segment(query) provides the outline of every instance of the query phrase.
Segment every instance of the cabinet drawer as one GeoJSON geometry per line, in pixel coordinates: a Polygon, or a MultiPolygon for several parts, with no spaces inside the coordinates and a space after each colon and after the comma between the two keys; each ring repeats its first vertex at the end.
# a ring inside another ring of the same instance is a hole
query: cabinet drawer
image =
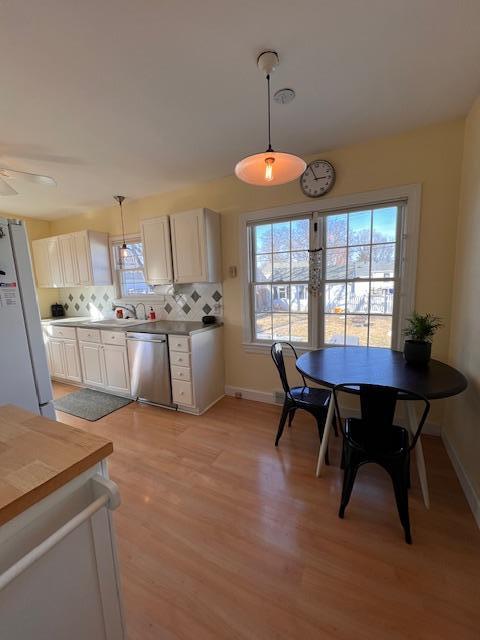
{"type": "Polygon", "coordinates": [[[126,337],[124,332],[120,331],[111,331],[101,330],[102,342],[103,344],[107,344],[126,345],[126,337]]]}
{"type": "Polygon", "coordinates": [[[48,332],[50,336],[60,338],[71,339],[76,340],[76,335],[75,328],[71,327],[55,326],[51,325],[48,332]]]}
{"type": "Polygon", "coordinates": [[[182,366],[172,365],[171,370],[172,378],[177,380],[190,381],[191,379],[191,375],[190,368],[182,366]]]}
{"type": "Polygon", "coordinates": [[[176,351],[189,353],[190,349],[189,336],[181,336],[169,335],[169,347],[170,351],[176,351]]]}
{"type": "Polygon", "coordinates": [[[99,330],[83,328],[78,328],[77,333],[79,341],[92,342],[101,343],[101,335],[99,330]]]}
{"type": "Polygon", "coordinates": [[[183,367],[190,367],[190,355],[189,353],[170,351],[170,362],[172,366],[177,365],[183,367]]]}
{"type": "Polygon", "coordinates": [[[193,406],[193,393],[192,384],[189,382],[180,381],[173,379],[172,382],[172,393],[173,401],[178,404],[185,405],[193,406]]]}

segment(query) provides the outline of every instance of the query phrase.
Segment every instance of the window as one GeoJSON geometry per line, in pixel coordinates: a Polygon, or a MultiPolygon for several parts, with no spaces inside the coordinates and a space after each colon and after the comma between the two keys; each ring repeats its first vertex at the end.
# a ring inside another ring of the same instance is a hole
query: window
{"type": "Polygon", "coordinates": [[[314,213],[287,219],[252,221],[248,223],[250,309],[252,341],[257,343],[286,340],[302,346],[347,345],[389,347],[396,344],[399,307],[400,279],[401,229],[405,202],[314,213]],[[308,291],[309,269],[309,249],[321,248],[321,280],[320,295],[313,296],[308,291]]]}
{"type": "Polygon", "coordinates": [[[128,256],[125,259],[120,257],[120,249],[122,245],[122,240],[114,241],[112,247],[114,263],[120,297],[137,296],[147,295],[154,293],[153,287],[145,282],[143,264],[143,247],[139,238],[135,238],[127,241],[128,256]]]}

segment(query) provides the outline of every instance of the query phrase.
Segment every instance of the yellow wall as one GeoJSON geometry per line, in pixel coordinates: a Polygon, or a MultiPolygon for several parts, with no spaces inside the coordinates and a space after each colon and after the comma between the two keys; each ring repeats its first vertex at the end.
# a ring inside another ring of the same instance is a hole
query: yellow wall
{"type": "Polygon", "coordinates": [[[471,110],[466,121],[457,244],[452,317],[450,340],[450,359],[452,364],[462,370],[468,378],[469,386],[466,392],[448,404],[444,432],[467,476],[476,495],[477,520],[480,526],[480,428],[479,424],[480,406],[480,338],[479,334],[480,302],[480,98],[478,98],[471,110]]]}
{"type": "MultiPolygon", "coordinates": [[[[0,217],[23,220],[26,224],[26,229],[30,244],[34,240],[52,235],[49,221],[12,214],[4,212],[0,212],[0,217]]],[[[41,317],[50,317],[50,305],[56,301],[56,294],[55,289],[37,289],[37,296],[41,317]]]]}
{"type": "MultiPolygon", "coordinates": [[[[445,327],[434,340],[434,354],[441,358],[447,358],[456,231],[464,121],[458,120],[390,137],[316,154],[333,162],[338,175],[332,195],[336,196],[414,183],[422,183],[422,203],[416,303],[419,310],[432,312],[445,318],[445,327]]],[[[238,218],[244,212],[304,201],[297,183],[269,189],[245,185],[232,176],[178,191],[160,194],[125,203],[126,233],[138,232],[140,219],[203,206],[221,212],[225,279],[224,286],[226,357],[227,384],[244,388],[269,391],[279,386],[269,357],[262,354],[246,354],[242,346],[242,278],[228,278],[227,266],[239,264],[238,218]]],[[[52,234],[87,228],[119,234],[121,230],[118,208],[111,207],[78,216],[51,221],[52,234]]]]}

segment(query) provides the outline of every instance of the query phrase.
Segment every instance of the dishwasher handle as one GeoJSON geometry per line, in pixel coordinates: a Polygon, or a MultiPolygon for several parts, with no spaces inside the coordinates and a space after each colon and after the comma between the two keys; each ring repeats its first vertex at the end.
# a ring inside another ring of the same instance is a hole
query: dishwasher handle
{"type": "Polygon", "coordinates": [[[130,337],[127,334],[127,341],[137,342],[156,343],[165,343],[168,341],[165,339],[145,339],[130,337]]]}

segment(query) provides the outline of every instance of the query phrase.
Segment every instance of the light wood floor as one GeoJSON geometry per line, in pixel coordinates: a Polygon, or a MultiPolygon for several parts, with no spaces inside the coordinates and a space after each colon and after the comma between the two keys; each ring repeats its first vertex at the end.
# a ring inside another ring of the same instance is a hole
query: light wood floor
{"type": "MultiPolygon", "coordinates": [[[[362,468],[344,521],[337,517],[341,481],[338,440],[334,442],[332,464],[320,480],[313,476],[318,446],[312,418],[299,414],[276,450],[273,444],[280,409],[266,404],[225,398],[201,418],[133,403],[93,424],[59,412],[58,419],[112,439],[115,451],[110,460],[111,477],[118,483],[124,503],[115,514],[129,640],[337,639],[348,640],[478,640],[480,636],[480,536],[440,439],[423,437],[431,491],[431,511],[424,509],[418,482],[414,475],[410,505],[414,546],[406,546],[394,506],[393,491],[382,469],[362,468]]],[[[57,397],[74,389],[65,385],[54,385],[57,397]]]]}

